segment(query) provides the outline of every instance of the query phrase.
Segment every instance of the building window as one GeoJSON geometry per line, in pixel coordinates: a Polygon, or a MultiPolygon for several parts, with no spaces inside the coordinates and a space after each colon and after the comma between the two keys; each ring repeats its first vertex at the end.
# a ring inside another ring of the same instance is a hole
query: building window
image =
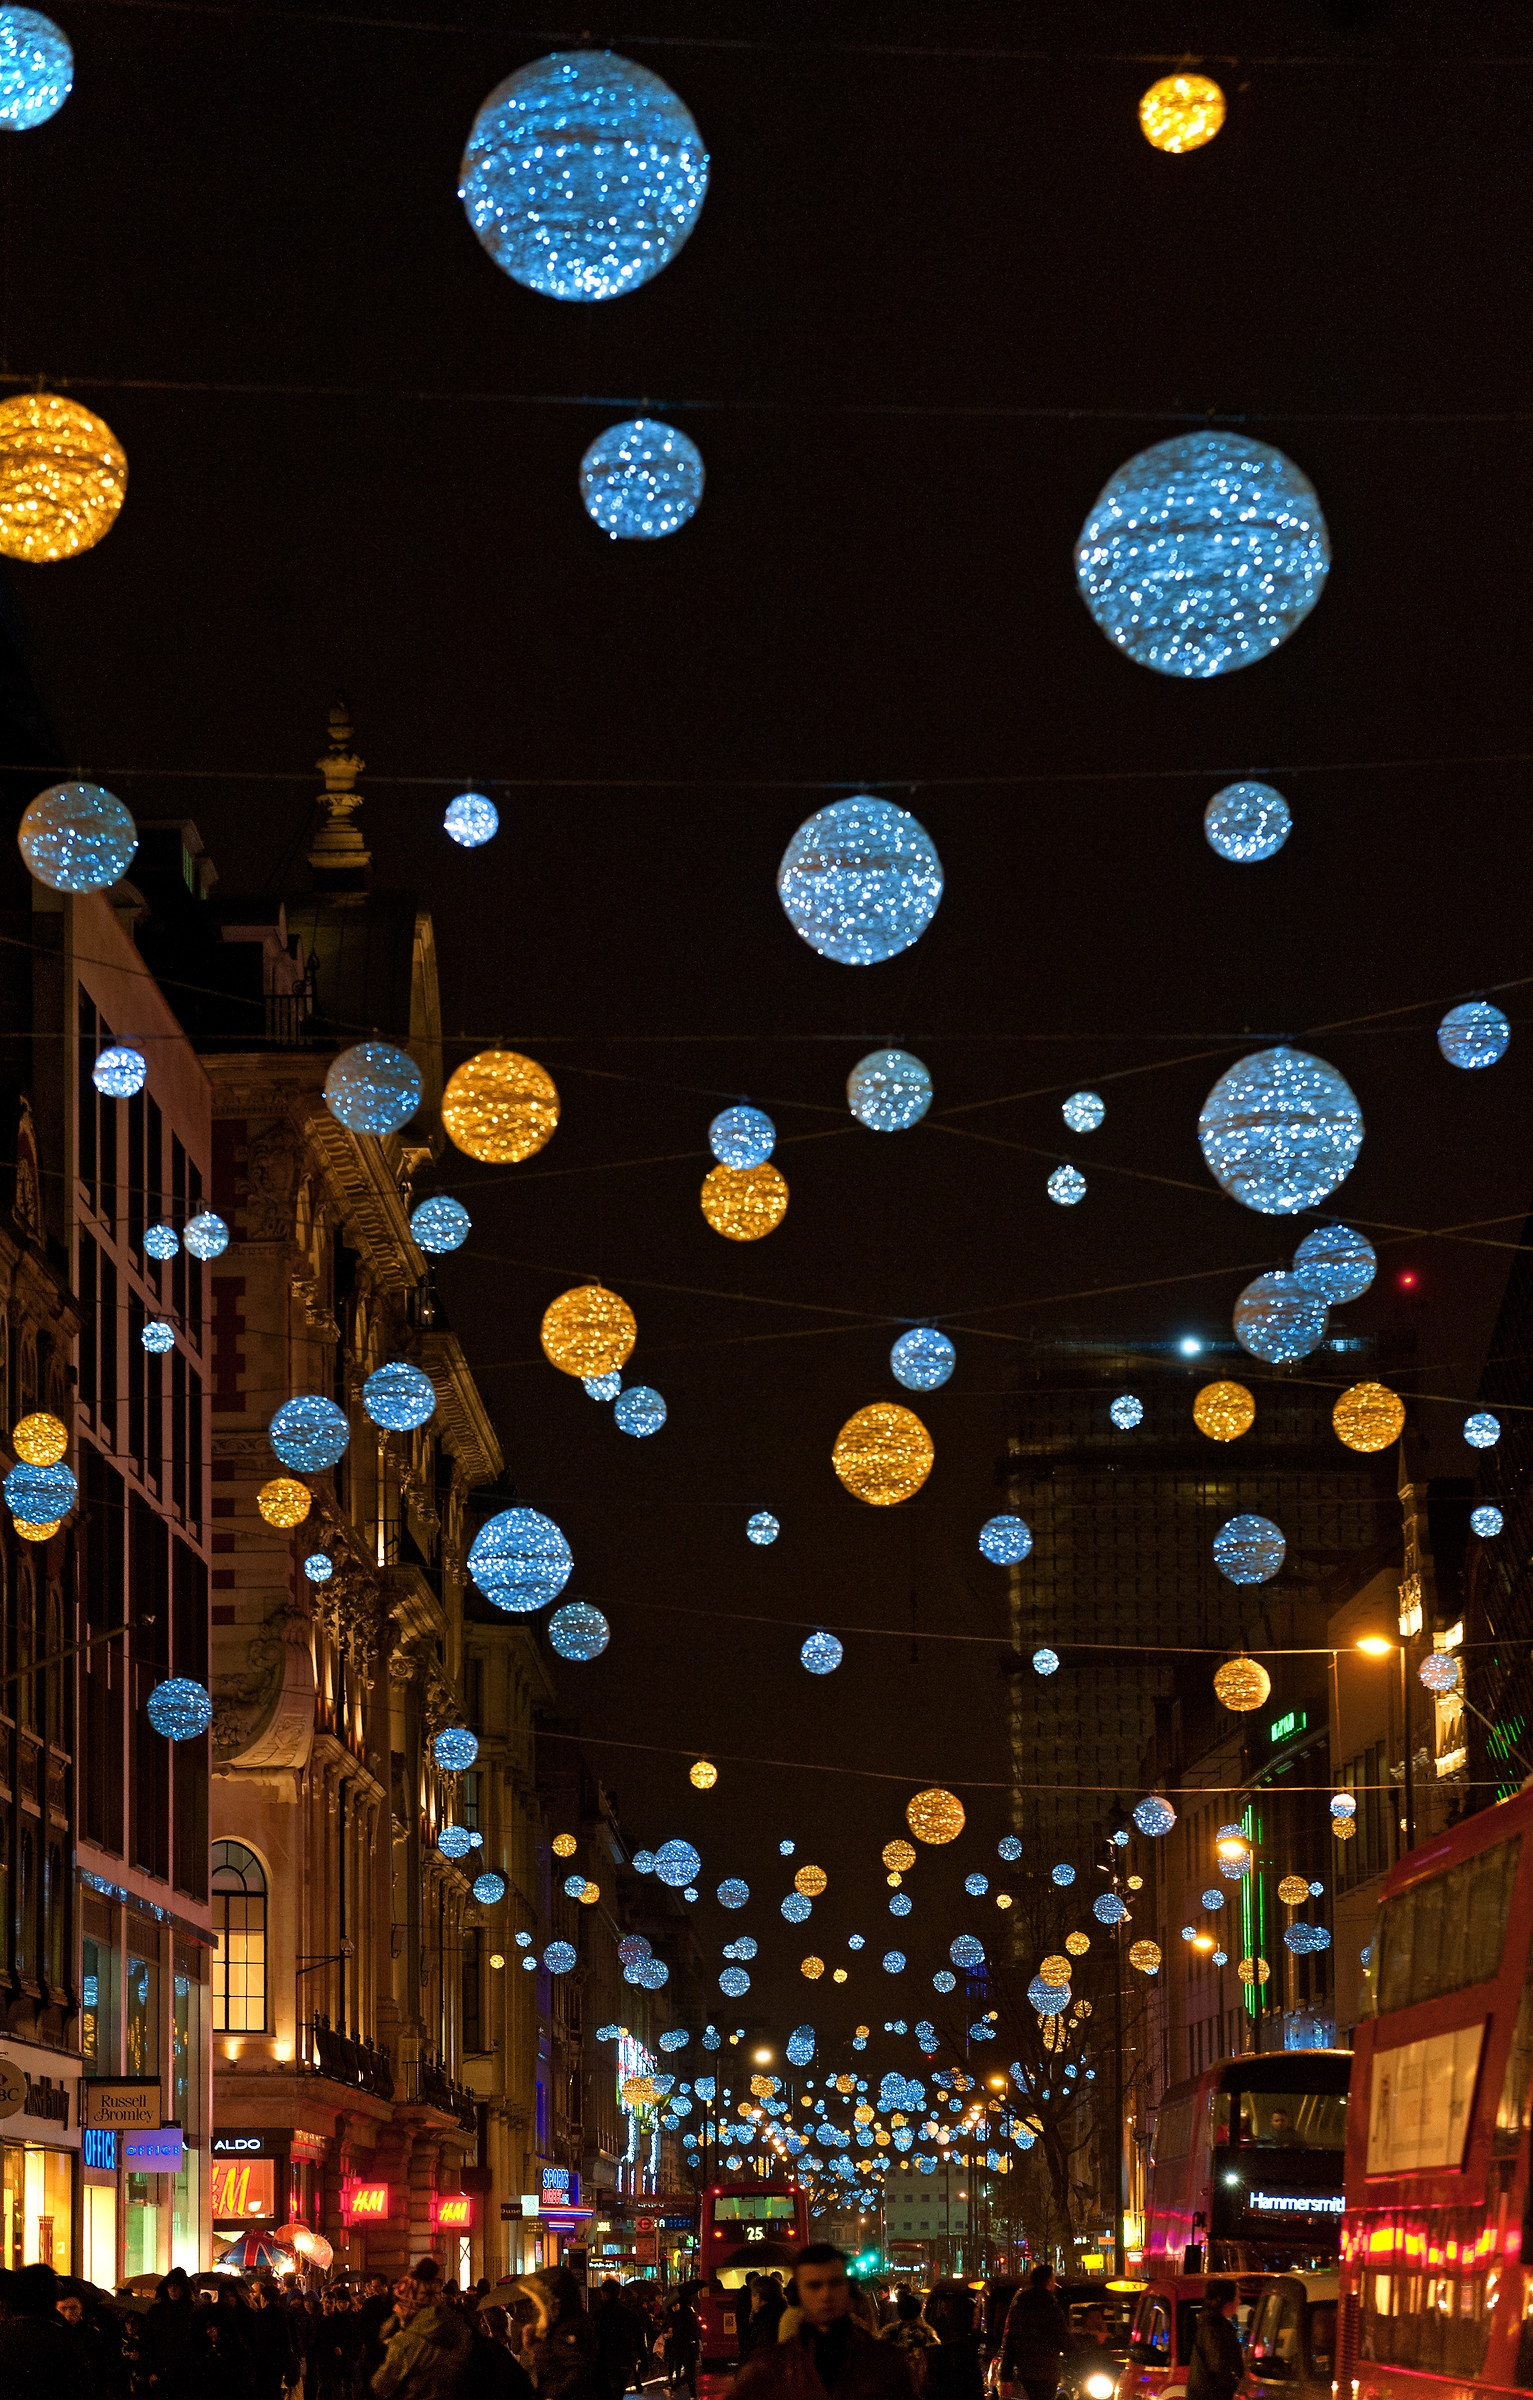
{"type": "Polygon", "coordinates": [[[213,1968],[213,2030],[263,2032],[266,2027],[267,1888],[264,1873],[254,1853],[242,1843],[228,1839],[212,1844],[212,1896],[215,1945],[213,1968]]]}

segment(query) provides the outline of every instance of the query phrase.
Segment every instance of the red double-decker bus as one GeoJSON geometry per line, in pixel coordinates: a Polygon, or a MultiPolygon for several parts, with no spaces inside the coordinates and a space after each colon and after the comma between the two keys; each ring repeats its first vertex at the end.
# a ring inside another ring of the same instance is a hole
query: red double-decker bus
{"type": "Polygon", "coordinates": [[[1304,2272],[1334,2266],[1339,2251],[1343,2202],[1343,2172],[1352,2054],[1344,2051],[1296,2051],[1247,2055],[1214,2063],[1193,2079],[1167,2090],[1160,2104],[1153,2138],[1144,2261],[1146,2274],[1304,2272]]]}
{"type": "Polygon", "coordinates": [[[738,2320],[747,2305],[744,2285],[752,2272],[778,2273],[786,2287],[797,2251],[807,2243],[807,2196],[795,2182],[741,2178],[739,2182],[715,2185],[702,2193],[699,2223],[699,2312],[702,2322],[702,2357],[705,2365],[737,2360],[739,2353],[738,2320]]]}
{"type": "Polygon", "coordinates": [[[1438,2400],[1533,2389],[1533,2290],[1525,2263],[1533,2238],[1529,2215],[1529,2100],[1533,2085],[1533,1793],[1524,1793],[1473,1818],[1399,1863],[1388,1878],[1365,1962],[1365,2017],[1358,2029],[1347,2145],[1337,2377],[1338,2400],[1438,2400]]]}

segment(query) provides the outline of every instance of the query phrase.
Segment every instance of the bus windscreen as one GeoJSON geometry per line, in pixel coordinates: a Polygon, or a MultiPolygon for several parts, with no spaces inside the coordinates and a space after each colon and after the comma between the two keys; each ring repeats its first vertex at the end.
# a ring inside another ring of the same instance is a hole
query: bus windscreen
{"type": "Polygon", "coordinates": [[[1252,2087],[1230,2095],[1219,2095],[1221,2106],[1228,2106],[1232,2147],[1344,2153],[1346,2141],[1347,2094],[1334,2092],[1270,2091],[1252,2087]]]}
{"type": "Polygon", "coordinates": [[[796,2203],[791,2194],[721,2194],[713,2200],[712,2213],[715,2223],[775,2221],[790,2222],[794,2220],[796,2203]]]}

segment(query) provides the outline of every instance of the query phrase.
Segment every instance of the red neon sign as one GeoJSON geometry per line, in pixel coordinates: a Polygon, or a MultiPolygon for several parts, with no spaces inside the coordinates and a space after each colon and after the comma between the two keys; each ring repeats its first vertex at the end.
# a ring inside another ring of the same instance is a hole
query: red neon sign
{"type": "Polygon", "coordinates": [[[373,2183],[355,2183],[343,2192],[343,2212],[350,2222],[385,2220],[389,2212],[389,2185],[385,2182],[373,2183]]]}
{"type": "Polygon", "coordinates": [[[440,2226],[469,2226],[473,2223],[471,2195],[447,2195],[438,2197],[436,2201],[436,2223],[440,2226]]]}

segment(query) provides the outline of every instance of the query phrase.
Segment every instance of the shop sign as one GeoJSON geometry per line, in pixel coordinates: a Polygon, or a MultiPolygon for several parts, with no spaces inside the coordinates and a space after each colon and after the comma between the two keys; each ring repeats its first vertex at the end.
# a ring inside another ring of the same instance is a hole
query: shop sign
{"type": "Polygon", "coordinates": [[[210,2176],[212,2216],[215,2222],[226,2223],[274,2218],[275,2212],[275,2162],[270,2159],[235,2160],[219,2159],[213,2163],[210,2176]]]}
{"type": "Polygon", "coordinates": [[[523,2202],[519,2199],[508,2199],[500,2203],[500,2216],[502,2222],[520,2220],[523,2214],[523,2202]]]}
{"type": "Polygon", "coordinates": [[[183,2138],[180,2127],[163,2127],[151,2132],[131,2132],[126,2135],[123,2144],[123,2162],[126,2173],[141,2175],[162,2174],[180,2174],[184,2167],[183,2138]]]}
{"type": "Polygon", "coordinates": [[[272,2155],[265,2137],[258,2133],[228,2133],[214,2135],[211,2146],[214,2156],[230,2158],[263,2157],[272,2155]]]}
{"type": "Polygon", "coordinates": [[[564,2209],[577,2205],[579,2200],[579,2178],[577,2173],[567,2168],[546,2166],[541,2169],[541,2204],[544,2209],[564,2209]]]}
{"type": "Polygon", "coordinates": [[[536,2218],[540,2213],[540,2202],[539,2195],[535,2193],[530,2194],[524,2193],[521,2197],[521,2212],[524,2217],[536,2218]]]}
{"type": "Polygon", "coordinates": [[[163,2116],[162,2087],[158,2078],[144,2079],[86,2080],[82,2082],[82,2124],[89,2129],[110,2129],[123,2132],[158,2130],[163,2116]]]}
{"type": "Polygon", "coordinates": [[[27,2078],[8,2058],[0,2057],[0,2120],[20,2112],[26,2098],[27,2078]]]}
{"type": "Polygon", "coordinates": [[[114,2173],[118,2164],[118,2137],[116,2132],[86,2129],[83,2135],[83,2163],[86,2169],[114,2173]]]}
{"type": "Polygon", "coordinates": [[[473,2221],[471,2196],[466,2194],[436,2196],[434,2205],[436,2225],[443,2227],[470,2227],[473,2221]]]}
{"type": "Polygon", "coordinates": [[[295,2129],[288,2138],[290,2153],[294,2160],[312,2163],[322,2163],[326,2160],[328,2146],[326,2137],[295,2129]]]}
{"type": "Polygon", "coordinates": [[[351,2222],[372,2222],[385,2220],[389,2212],[389,2185],[385,2182],[356,2182],[343,2190],[342,2199],[343,2215],[351,2222]]]}

